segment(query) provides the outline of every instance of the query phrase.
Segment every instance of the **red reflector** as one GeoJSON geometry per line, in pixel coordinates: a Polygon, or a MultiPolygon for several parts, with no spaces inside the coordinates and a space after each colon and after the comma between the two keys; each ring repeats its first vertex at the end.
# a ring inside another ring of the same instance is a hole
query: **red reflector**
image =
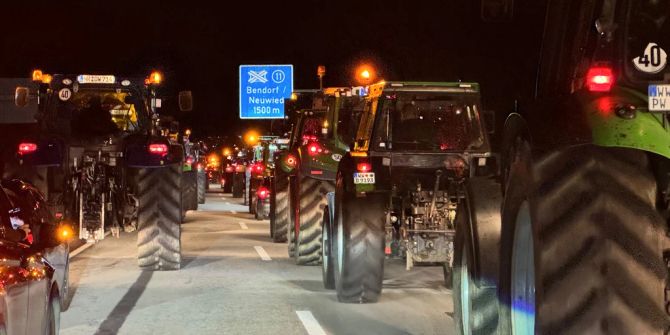
{"type": "Polygon", "coordinates": [[[370,172],[371,170],[371,164],[369,163],[358,163],[357,166],[357,171],[360,172],[370,172]]]}
{"type": "Polygon", "coordinates": [[[313,156],[314,155],[321,153],[323,151],[319,144],[317,143],[312,143],[307,146],[307,150],[309,154],[313,156]]]}
{"type": "Polygon", "coordinates": [[[288,155],[286,159],[286,164],[290,167],[295,167],[297,163],[297,158],[292,155],[288,155]]]}
{"type": "Polygon", "coordinates": [[[36,151],[37,149],[37,144],[33,143],[29,143],[25,142],[27,143],[20,143],[18,147],[18,151],[20,154],[31,153],[36,151]]]}
{"type": "Polygon", "coordinates": [[[270,194],[270,192],[267,188],[263,187],[261,187],[257,190],[257,194],[258,198],[262,200],[267,199],[270,194]]]}
{"type": "Polygon", "coordinates": [[[323,171],[321,170],[311,170],[311,174],[314,175],[322,175],[323,173],[323,171]]]}
{"type": "Polygon", "coordinates": [[[155,144],[150,144],[148,148],[149,152],[153,154],[166,154],[168,151],[168,146],[165,144],[160,144],[153,143],[155,144]]]}
{"type": "Polygon", "coordinates": [[[391,255],[391,251],[392,251],[390,246],[386,246],[385,249],[385,254],[387,255],[391,255]]]}
{"type": "Polygon", "coordinates": [[[612,68],[608,67],[599,66],[590,68],[587,73],[587,82],[586,84],[589,91],[594,92],[609,92],[615,80],[614,75],[612,68]]]}

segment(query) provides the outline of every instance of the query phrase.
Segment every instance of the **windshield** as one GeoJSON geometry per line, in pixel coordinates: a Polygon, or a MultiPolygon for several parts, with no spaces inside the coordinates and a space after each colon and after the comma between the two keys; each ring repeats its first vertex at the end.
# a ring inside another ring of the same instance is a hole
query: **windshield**
{"type": "Polygon", "coordinates": [[[637,0],[629,2],[627,18],[626,47],[626,71],[628,75],[635,83],[645,83],[649,81],[664,81],[664,76],[668,74],[667,59],[667,53],[670,48],[670,25],[669,21],[670,9],[670,0],[637,0]]]}
{"type": "Polygon", "coordinates": [[[484,137],[480,125],[479,108],[479,98],[474,95],[435,93],[398,92],[385,96],[383,102],[375,133],[375,147],[396,150],[433,151],[465,150],[480,147],[484,142],[484,137]]]}
{"type": "Polygon", "coordinates": [[[133,103],[125,103],[127,97],[131,94],[128,92],[116,92],[80,89],[78,92],[72,94],[71,98],[65,101],[58,99],[57,110],[59,120],[68,122],[73,134],[77,134],[83,136],[93,136],[113,134],[120,131],[125,132],[131,132],[139,129],[138,112],[141,109],[133,103]]]}

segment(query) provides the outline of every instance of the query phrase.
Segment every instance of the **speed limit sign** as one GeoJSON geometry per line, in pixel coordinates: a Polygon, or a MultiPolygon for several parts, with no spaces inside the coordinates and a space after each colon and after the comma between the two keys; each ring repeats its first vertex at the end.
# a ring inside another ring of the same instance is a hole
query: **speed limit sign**
{"type": "Polygon", "coordinates": [[[60,90],[58,94],[60,100],[62,101],[66,101],[70,99],[72,95],[72,91],[68,88],[64,88],[60,90]]]}

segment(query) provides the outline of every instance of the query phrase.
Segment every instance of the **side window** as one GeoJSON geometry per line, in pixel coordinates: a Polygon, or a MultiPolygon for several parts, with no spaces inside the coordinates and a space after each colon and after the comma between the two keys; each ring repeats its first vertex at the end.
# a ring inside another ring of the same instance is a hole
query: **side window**
{"type": "Polygon", "coordinates": [[[353,98],[343,98],[343,101],[338,112],[337,131],[338,137],[344,142],[348,144],[354,141],[357,128],[362,114],[365,109],[365,101],[357,97],[353,98]]]}

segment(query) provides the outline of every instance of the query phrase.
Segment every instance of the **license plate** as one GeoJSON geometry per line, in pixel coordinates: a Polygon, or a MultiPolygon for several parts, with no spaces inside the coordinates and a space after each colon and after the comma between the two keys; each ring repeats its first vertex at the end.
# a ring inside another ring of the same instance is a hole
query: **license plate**
{"type": "Polygon", "coordinates": [[[659,112],[664,111],[670,111],[670,85],[649,85],[648,90],[649,111],[655,111],[659,112]]]}
{"type": "Polygon", "coordinates": [[[354,173],[354,184],[374,184],[375,182],[375,173],[369,172],[371,173],[354,173]]]}
{"type": "Polygon", "coordinates": [[[115,82],[115,77],[112,75],[80,75],[76,78],[78,82],[84,84],[114,84],[115,82]]]}

